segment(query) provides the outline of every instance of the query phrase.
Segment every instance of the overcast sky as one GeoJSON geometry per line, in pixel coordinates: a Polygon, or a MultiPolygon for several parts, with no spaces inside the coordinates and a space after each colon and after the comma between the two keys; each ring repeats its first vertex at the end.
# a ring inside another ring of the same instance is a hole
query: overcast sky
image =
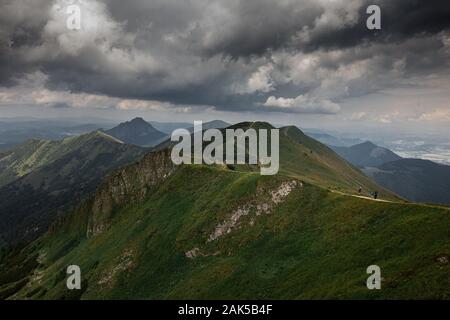
{"type": "Polygon", "coordinates": [[[55,117],[84,115],[120,119],[142,114],[146,119],[180,121],[221,119],[235,122],[241,120],[267,120],[273,123],[299,124],[306,127],[402,130],[450,132],[450,6],[447,1],[386,0],[382,1],[346,0],[129,0],[72,0],[0,0],[0,117],[24,116],[55,117]],[[81,30],[67,29],[67,6],[72,2],[81,7],[81,30]],[[367,6],[377,4],[381,9],[381,30],[367,30],[367,6]]]}

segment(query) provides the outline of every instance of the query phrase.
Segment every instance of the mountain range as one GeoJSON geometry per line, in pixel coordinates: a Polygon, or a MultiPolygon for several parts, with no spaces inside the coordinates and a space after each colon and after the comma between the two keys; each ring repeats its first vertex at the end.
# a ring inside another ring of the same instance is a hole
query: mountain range
{"type": "Polygon", "coordinates": [[[376,145],[369,141],[348,147],[331,146],[333,150],[342,157],[351,163],[357,166],[362,168],[367,167],[371,167],[381,165],[385,163],[402,159],[402,158],[390,150],[376,145]]]}
{"type": "MultiPolygon", "coordinates": [[[[126,143],[147,147],[154,147],[170,138],[173,131],[177,129],[187,129],[191,132],[195,132],[192,124],[182,123],[172,123],[146,122],[143,118],[137,117],[130,121],[124,122],[113,128],[104,132],[126,143]],[[155,126],[161,129],[163,131],[159,131],[155,126]]],[[[205,122],[202,126],[203,130],[212,129],[221,129],[230,126],[230,124],[220,120],[214,120],[209,122],[205,122]]]]}
{"type": "Polygon", "coordinates": [[[79,119],[75,120],[69,119],[44,119],[22,118],[14,118],[12,119],[0,118],[0,152],[3,150],[7,150],[17,145],[33,139],[38,140],[60,140],[69,137],[87,133],[98,130],[100,128],[110,128],[115,125],[113,121],[111,121],[100,119],[79,119]]]}
{"type": "Polygon", "coordinates": [[[57,141],[39,140],[30,140],[0,155],[0,237],[9,242],[20,242],[27,239],[31,239],[45,232],[58,215],[78,203],[86,196],[93,192],[101,179],[114,169],[138,160],[146,152],[144,148],[126,144],[100,131],[94,132],[57,141]]]}
{"type": "MultiPolygon", "coordinates": [[[[88,134],[76,135],[60,140],[53,140],[31,139],[4,151],[0,151],[0,227],[0,248],[2,242],[15,243],[31,239],[44,233],[56,217],[94,191],[100,180],[114,169],[137,160],[150,148],[140,148],[153,145],[168,138],[167,134],[158,131],[141,118],[135,118],[108,130],[95,130],[88,134]]],[[[222,121],[212,121],[205,124],[206,128],[225,127],[226,123],[222,121]]],[[[21,128],[37,130],[36,121],[30,121],[22,124],[21,128]]],[[[90,128],[95,125],[79,125],[75,127],[82,131],[90,128]]],[[[51,125],[51,132],[60,132],[62,126],[51,125]]]]}
{"type": "MultiPolygon", "coordinates": [[[[103,179],[94,193],[56,221],[47,233],[25,246],[6,252],[0,259],[0,298],[7,299],[322,299],[330,298],[341,299],[448,299],[450,295],[448,288],[450,245],[450,217],[448,208],[408,203],[391,192],[384,190],[328,147],[309,137],[295,127],[282,127],[280,131],[280,173],[275,176],[261,176],[254,166],[206,165],[172,165],[169,148],[148,153],[138,161],[115,170],[103,179]],[[80,266],[82,273],[82,289],[70,291],[66,287],[66,267],[74,264],[80,266]],[[367,266],[375,264],[381,267],[383,277],[382,290],[367,290],[367,266]],[[366,190],[379,190],[381,199],[374,200],[356,191],[361,186],[366,190]]],[[[232,128],[273,128],[268,123],[239,123],[232,128]]]]}

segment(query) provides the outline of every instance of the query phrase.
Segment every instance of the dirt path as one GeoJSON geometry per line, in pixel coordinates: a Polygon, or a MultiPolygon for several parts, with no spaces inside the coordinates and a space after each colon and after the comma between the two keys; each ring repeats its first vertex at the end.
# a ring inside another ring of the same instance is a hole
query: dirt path
{"type": "Polygon", "coordinates": [[[380,199],[378,199],[380,198],[376,199],[366,196],[355,195],[347,194],[343,194],[345,195],[354,197],[359,198],[365,199],[373,201],[383,202],[390,203],[400,203],[398,202],[392,201],[380,199]]]}
{"type": "Polygon", "coordinates": [[[419,205],[425,207],[435,208],[444,209],[450,211],[450,207],[437,205],[422,203],[409,202],[395,201],[380,199],[375,199],[371,197],[344,193],[339,191],[334,190],[330,190],[334,193],[336,193],[345,196],[364,199],[368,200],[373,201],[388,203],[395,203],[402,204],[419,205]]]}
{"type": "Polygon", "coordinates": [[[375,199],[371,197],[367,196],[356,195],[344,193],[339,191],[334,190],[330,190],[333,192],[342,195],[347,196],[364,199],[373,201],[389,203],[401,203],[401,202],[386,200],[378,198],[379,199],[375,199]]]}

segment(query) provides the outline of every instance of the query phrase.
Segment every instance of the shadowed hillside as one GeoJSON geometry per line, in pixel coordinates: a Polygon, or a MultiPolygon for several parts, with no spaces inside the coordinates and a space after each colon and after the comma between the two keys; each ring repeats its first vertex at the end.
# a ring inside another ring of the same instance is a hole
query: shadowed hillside
{"type": "Polygon", "coordinates": [[[396,161],[390,162],[374,168],[366,168],[364,171],[378,183],[407,199],[418,202],[426,202],[433,203],[450,204],[450,166],[438,164],[431,161],[419,159],[403,159],[396,161]]]}
{"type": "Polygon", "coordinates": [[[386,148],[380,147],[370,142],[366,142],[349,147],[332,147],[333,150],[345,159],[351,163],[359,167],[377,166],[389,162],[399,160],[402,158],[390,150],[386,148]]]}

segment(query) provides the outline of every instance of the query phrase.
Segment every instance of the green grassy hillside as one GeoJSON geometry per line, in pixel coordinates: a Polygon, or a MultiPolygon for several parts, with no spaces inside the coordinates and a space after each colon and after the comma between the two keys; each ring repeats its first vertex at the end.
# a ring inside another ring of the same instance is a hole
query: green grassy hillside
{"type": "MultiPolygon", "coordinates": [[[[262,176],[252,167],[189,165],[173,167],[169,149],[149,154],[139,162],[116,171],[105,179],[92,198],[83,202],[77,209],[54,224],[47,234],[27,246],[8,253],[0,263],[0,298],[7,299],[305,299],[351,298],[362,299],[398,298],[415,299],[450,299],[450,212],[448,208],[410,204],[383,190],[381,201],[360,198],[354,194],[357,186],[374,189],[379,187],[323,145],[308,137],[295,127],[281,129],[280,140],[281,171],[277,176],[262,176]],[[82,272],[82,290],[69,291],[66,287],[66,268],[70,265],[80,265],[82,272]],[[367,290],[367,266],[380,265],[383,279],[382,290],[367,290]]],[[[240,126],[268,126],[262,123],[247,123],[240,126]]]]}
{"type": "Polygon", "coordinates": [[[92,213],[89,203],[55,227],[52,233],[15,255],[15,259],[2,266],[2,270],[10,270],[1,274],[1,296],[17,299],[25,298],[56,299],[79,298],[89,299],[110,298],[166,299],[171,298],[229,299],[378,298],[429,298],[448,299],[450,295],[448,258],[450,254],[450,211],[442,208],[433,208],[410,204],[377,202],[334,193],[313,185],[285,176],[263,177],[258,174],[236,172],[210,167],[182,166],[161,184],[141,203],[126,206],[114,212],[109,229],[95,236],[87,236],[92,213]],[[65,286],[65,268],[73,263],[81,267],[83,279],[83,291],[68,291],[65,286]],[[367,265],[379,264],[384,279],[381,290],[370,291],[365,287],[367,265]]]}
{"type": "MultiPolygon", "coordinates": [[[[357,168],[346,161],[325,145],[310,137],[304,134],[301,130],[294,126],[280,128],[280,174],[291,176],[330,189],[345,193],[356,194],[359,188],[363,190],[362,195],[369,196],[374,191],[378,191],[381,198],[393,200],[400,198],[391,192],[376,184],[357,168]]],[[[271,130],[275,128],[267,122],[243,122],[228,127],[228,129],[243,129],[244,131],[251,128],[256,130],[263,129],[271,130]]],[[[246,165],[234,165],[235,170],[244,171],[259,171],[259,167],[246,165]]],[[[156,150],[161,150],[171,147],[176,143],[167,140],[157,147],[156,150]]],[[[221,129],[222,132],[225,138],[225,129],[221,129]]],[[[248,148],[244,151],[248,154],[248,148]]],[[[221,153],[224,150],[219,149],[221,153]]]]}
{"type": "Polygon", "coordinates": [[[57,158],[61,153],[57,151],[58,142],[54,142],[45,140],[30,140],[17,146],[13,149],[0,154],[0,186],[5,185],[23,176],[37,168],[57,158]]]}
{"type": "Polygon", "coordinates": [[[356,194],[359,187],[362,187],[364,195],[370,195],[371,192],[378,191],[382,198],[394,200],[399,198],[387,190],[379,186],[366,176],[358,169],[340,157],[333,151],[323,144],[309,137],[295,126],[280,128],[280,155],[281,161],[280,170],[282,174],[292,176],[323,187],[351,194],[356,194]]]}
{"type": "Polygon", "coordinates": [[[100,132],[93,132],[88,134],[69,138],[59,141],[30,141],[14,149],[1,159],[0,163],[9,164],[5,171],[15,172],[19,177],[10,183],[0,187],[0,236],[9,242],[19,242],[23,240],[32,238],[45,232],[48,226],[53,222],[55,217],[94,192],[96,187],[105,175],[117,168],[135,161],[144,154],[145,149],[136,146],[126,145],[114,138],[100,132]]]}
{"type": "MultiPolygon", "coordinates": [[[[87,145],[92,146],[95,139],[100,139],[121,145],[121,142],[112,137],[97,131],[87,134],[70,137],[65,139],[56,141],[44,140],[39,140],[35,139],[27,141],[6,152],[0,153],[0,186],[5,185],[36,170],[41,167],[45,166],[65,157],[73,152],[84,148],[87,149],[87,145]]],[[[91,153],[95,156],[95,150],[91,153]]]]}

